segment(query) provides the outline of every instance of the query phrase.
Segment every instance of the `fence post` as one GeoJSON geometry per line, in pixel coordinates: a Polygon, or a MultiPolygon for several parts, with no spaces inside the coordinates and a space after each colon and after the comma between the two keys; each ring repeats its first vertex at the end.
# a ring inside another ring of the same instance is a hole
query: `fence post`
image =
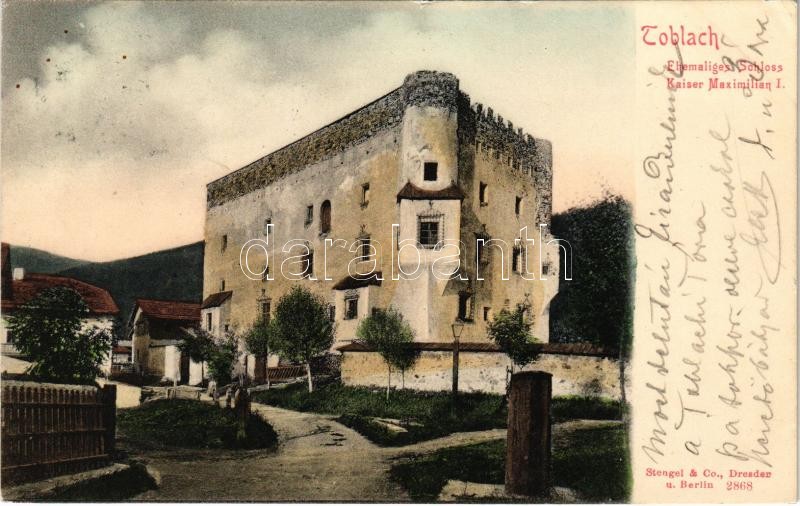
{"type": "Polygon", "coordinates": [[[512,374],[509,396],[505,489],[508,494],[532,496],[546,492],[550,485],[551,447],[550,405],[551,401],[552,376],[548,373],[535,371],[512,374]]]}
{"type": "Polygon", "coordinates": [[[105,430],[105,452],[110,455],[113,451],[115,447],[116,421],[116,385],[111,385],[107,384],[103,386],[102,393],[103,405],[102,409],[103,415],[103,422],[105,430]]]}

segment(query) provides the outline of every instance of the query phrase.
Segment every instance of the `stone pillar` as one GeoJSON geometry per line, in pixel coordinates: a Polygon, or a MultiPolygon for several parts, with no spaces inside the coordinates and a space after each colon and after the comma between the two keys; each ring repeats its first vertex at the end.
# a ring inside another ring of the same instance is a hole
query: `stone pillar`
{"type": "Polygon", "coordinates": [[[545,494],[551,484],[551,435],[550,410],[552,385],[552,377],[549,373],[534,371],[512,374],[509,392],[508,425],[505,482],[506,493],[530,496],[545,494]]]}

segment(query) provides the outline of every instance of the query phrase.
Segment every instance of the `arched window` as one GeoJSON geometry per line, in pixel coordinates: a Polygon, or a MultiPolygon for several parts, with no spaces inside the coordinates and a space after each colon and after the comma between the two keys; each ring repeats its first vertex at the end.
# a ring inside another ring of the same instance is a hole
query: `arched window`
{"type": "Polygon", "coordinates": [[[327,200],[322,203],[320,211],[320,233],[328,233],[331,228],[331,202],[327,200]]]}

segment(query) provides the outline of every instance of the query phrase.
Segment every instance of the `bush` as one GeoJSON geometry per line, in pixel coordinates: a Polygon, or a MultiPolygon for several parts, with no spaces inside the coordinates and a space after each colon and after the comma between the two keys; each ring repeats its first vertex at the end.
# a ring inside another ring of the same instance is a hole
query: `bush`
{"type": "Polygon", "coordinates": [[[246,429],[246,438],[243,443],[238,442],[236,437],[237,425],[236,414],[231,410],[221,408],[215,405],[198,401],[174,399],[150,401],[136,408],[118,410],[118,426],[121,433],[134,444],[139,443],[149,446],[166,446],[186,448],[224,448],[228,449],[247,448],[270,448],[277,442],[277,436],[271,426],[255,414],[251,414],[246,429]]]}

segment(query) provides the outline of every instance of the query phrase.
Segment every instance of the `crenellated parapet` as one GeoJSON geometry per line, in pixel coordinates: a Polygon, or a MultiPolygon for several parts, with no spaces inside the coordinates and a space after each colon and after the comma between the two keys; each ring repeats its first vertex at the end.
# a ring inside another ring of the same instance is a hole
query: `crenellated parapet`
{"type": "Polygon", "coordinates": [[[403,88],[399,88],[365,106],[330,124],[207,185],[207,205],[209,209],[273,183],[308,166],[335,156],[352,147],[362,143],[381,131],[401,125],[405,108],[403,88]]]}
{"type": "Polygon", "coordinates": [[[528,135],[495,112],[479,103],[471,104],[468,96],[459,90],[459,81],[453,74],[433,71],[418,71],[407,76],[401,87],[330,124],[207,185],[207,205],[209,209],[269,185],[309,166],[341,154],[346,150],[364,142],[381,132],[401,127],[408,107],[433,107],[446,110],[458,116],[459,134],[462,142],[474,142],[477,151],[504,161],[511,169],[534,179],[541,204],[537,210],[537,218],[543,223],[550,223],[552,183],[552,152],[550,142],[528,135]]]}
{"type": "Polygon", "coordinates": [[[552,144],[547,140],[535,138],[520,128],[515,129],[513,123],[495,112],[491,107],[485,107],[480,103],[470,104],[469,113],[474,114],[474,139],[476,151],[505,163],[509,169],[533,178],[541,204],[537,209],[537,223],[549,224],[552,208],[552,144]]]}

